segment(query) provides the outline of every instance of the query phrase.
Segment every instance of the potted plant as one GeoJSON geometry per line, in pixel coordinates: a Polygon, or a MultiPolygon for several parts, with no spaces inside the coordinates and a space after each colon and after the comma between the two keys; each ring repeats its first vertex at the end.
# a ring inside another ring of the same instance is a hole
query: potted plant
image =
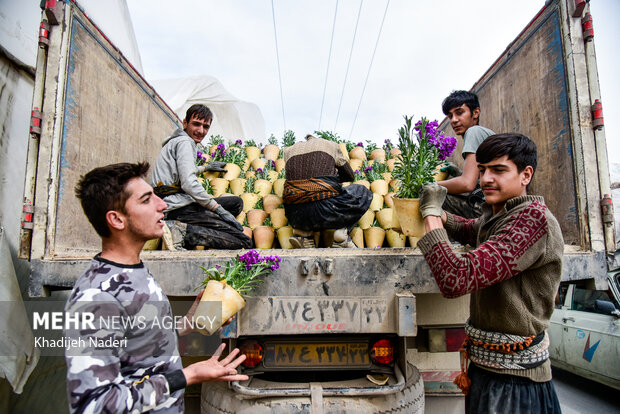
{"type": "Polygon", "coordinates": [[[399,188],[394,198],[394,204],[403,233],[408,236],[421,237],[424,233],[424,223],[419,212],[419,198],[424,185],[434,182],[437,167],[444,163],[445,159],[450,156],[456,147],[457,143],[456,138],[444,136],[438,128],[437,120],[430,122],[424,117],[412,127],[412,117],[405,116],[405,125],[399,129],[399,148],[401,153],[395,164],[392,174],[399,183],[399,188]]]}
{"type": "Polygon", "coordinates": [[[217,265],[208,269],[201,267],[206,277],[196,289],[205,288],[201,301],[194,314],[194,321],[204,321],[213,320],[212,308],[207,302],[221,302],[221,318],[217,318],[214,324],[206,323],[202,324],[209,335],[213,334],[220,326],[245,306],[245,296],[263,280],[259,278],[268,275],[273,271],[278,269],[281,261],[280,256],[262,256],[255,250],[251,250],[242,255],[238,255],[226,263],[224,267],[217,265]]]}

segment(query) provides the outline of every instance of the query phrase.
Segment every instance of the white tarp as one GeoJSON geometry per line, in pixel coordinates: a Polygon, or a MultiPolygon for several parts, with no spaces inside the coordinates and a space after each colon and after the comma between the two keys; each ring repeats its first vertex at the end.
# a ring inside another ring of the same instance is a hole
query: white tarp
{"type": "Polygon", "coordinates": [[[212,135],[221,135],[226,141],[233,141],[238,139],[247,140],[251,139],[258,143],[266,143],[266,136],[264,119],[260,110],[256,104],[240,100],[228,92],[219,80],[211,76],[205,75],[192,77],[160,80],[150,82],[163,99],[180,118],[184,120],[187,109],[192,105],[198,103],[208,106],[214,114],[212,126],[206,139],[212,135]]]}

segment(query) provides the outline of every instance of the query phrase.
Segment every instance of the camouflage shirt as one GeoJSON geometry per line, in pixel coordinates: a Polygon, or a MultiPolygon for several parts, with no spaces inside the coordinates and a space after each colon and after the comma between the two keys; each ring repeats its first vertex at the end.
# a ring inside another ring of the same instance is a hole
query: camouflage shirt
{"type": "Polygon", "coordinates": [[[77,280],[65,307],[67,322],[72,315],[84,318],[84,313],[94,317],[93,328],[87,324],[65,324],[64,335],[72,339],[76,346],[64,350],[67,363],[67,390],[71,413],[81,412],[138,413],[142,412],[165,413],[180,413],[184,412],[183,389],[170,389],[169,376],[178,376],[182,366],[178,350],[170,303],[157,282],[142,262],[137,265],[122,265],[108,261],[97,256],[91,262],[90,266],[77,280]]]}

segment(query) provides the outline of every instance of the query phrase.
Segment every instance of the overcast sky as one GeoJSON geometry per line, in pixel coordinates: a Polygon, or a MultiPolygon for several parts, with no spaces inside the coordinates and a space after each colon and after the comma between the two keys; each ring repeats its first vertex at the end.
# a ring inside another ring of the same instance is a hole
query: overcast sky
{"type": "MultiPolygon", "coordinates": [[[[381,141],[386,138],[394,138],[405,114],[442,120],[441,100],[454,89],[469,89],[544,5],[544,0],[499,1],[495,0],[460,1],[454,0],[417,1],[407,0],[390,0],[371,71],[369,67],[388,0],[363,0],[353,50],[351,47],[361,1],[354,0],[273,1],[274,5],[284,104],[284,117],[282,109],[271,0],[238,1],[190,0],[128,0],[146,78],[152,80],[207,74],[218,78],[229,91],[238,98],[258,105],[265,119],[266,132],[281,137],[284,128],[291,129],[300,137],[317,129],[334,130],[344,139],[381,141]],[[321,109],[336,2],[338,6],[325,99],[321,117],[321,109]],[[344,90],[345,74],[350,55],[351,60],[344,90]],[[368,82],[360,105],[363,87],[368,73],[368,82]],[[360,110],[354,125],[354,119],[359,104],[360,110]]],[[[610,156],[620,161],[618,107],[612,100],[619,95],[617,49],[611,42],[620,38],[617,20],[620,15],[620,0],[593,0],[591,4],[610,156]]]]}

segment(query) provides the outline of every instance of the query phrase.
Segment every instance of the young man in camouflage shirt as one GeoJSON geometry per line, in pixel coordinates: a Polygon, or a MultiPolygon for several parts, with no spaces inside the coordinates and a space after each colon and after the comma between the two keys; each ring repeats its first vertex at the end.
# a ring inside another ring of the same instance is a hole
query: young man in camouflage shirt
{"type": "MultiPolygon", "coordinates": [[[[67,319],[91,314],[95,321],[108,321],[95,323],[95,330],[87,325],[69,324],[64,335],[75,340],[78,346],[65,352],[67,364],[67,388],[71,413],[94,412],[122,413],[127,412],[180,413],[184,411],[184,389],[186,385],[209,381],[247,380],[246,375],[238,375],[235,369],[246,357],[235,358],[239,351],[235,349],[224,359],[218,360],[225,345],[221,345],[213,357],[183,368],[177,346],[177,336],[192,332],[191,325],[175,326],[169,302],[162,289],[140,259],[140,253],[145,241],[162,236],[164,212],[166,205],[143,179],[149,168],[147,163],[135,164],[116,164],[94,169],[81,178],[76,188],[76,193],[89,220],[102,239],[102,251],[93,258],[89,267],[78,279],[65,307],[67,319]]],[[[200,297],[200,293],[184,320],[190,322],[200,297]]]]}

